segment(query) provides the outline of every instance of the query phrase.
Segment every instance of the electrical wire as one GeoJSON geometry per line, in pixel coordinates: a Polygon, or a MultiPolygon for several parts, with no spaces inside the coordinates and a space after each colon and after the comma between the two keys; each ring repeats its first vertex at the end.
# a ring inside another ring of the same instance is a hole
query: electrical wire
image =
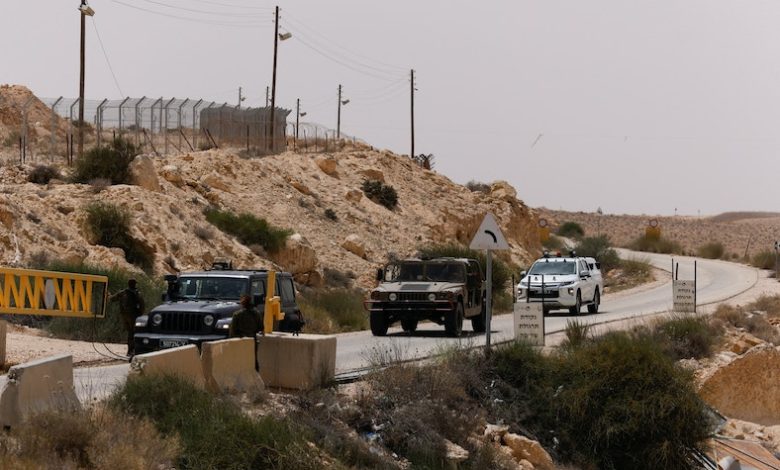
{"type": "Polygon", "coordinates": [[[306,47],[310,49],[320,55],[351,70],[361,74],[385,81],[394,81],[399,77],[388,78],[387,76],[383,76],[373,73],[362,70],[351,65],[343,61],[333,57],[326,53],[321,51],[316,47],[310,44],[305,40],[298,37],[298,41],[306,47]]]}
{"type": "Polygon", "coordinates": [[[145,8],[130,4],[120,0],[111,0],[111,2],[116,4],[164,17],[176,19],[183,21],[187,21],[195,23],[219,26],[236,27],[241,28],[254,29],[260,27],[270,27],[270,25],[264,25],[263,23],[255,22],[227,22],[211,21],[202,19],[179,16],[158,11],[145,8]]]}
{"type": "Polygon", "coordinates": [[[404,89],[408,81],[407,79],[400,79],[396,82],[390,83],[384,86],[377,88],[369,90],[351,90],[351,95],[357,97],[362,97],[371,98],[383,94],[389,90],[399,87],[404,84],[404,89]]]}
{"type": "Polygon", "coordinates": [[[227,7],[232,8],[237,8],[254,10],[263,11],[267,11],[269,12],[274,11],[274,8],[267,7],[263,7],[252,5],[238,5],[229,3],[219,2],[207,0],[188,0],[193,1],[198,3],[214,5],[227,7]]]}
{"type": "Polygon", "coordinates": [[[238,13],[222,12],[201,10],[168,4],[164,2],[156,0],[141,0],[147,3],[161,6],[172,9],[194,13],[234,18],[257,17],[267,17],[269,12],[257,13],[238,13]]]}
{"type": "Polygon", "coordinates": [[[105,59],[111,74],[114,82],[121,97],[124,98],[125,96],[120,86],[117,78],[108,56],[108,55],[103,42],[95,21],[94,16],[91,17],[94,29],[99,43],[105,59]]]}
{"type": "Polygon", "coordinates": [[[334,46],[339,48],[351,54],[362,58],[383,66],[388,71],[399,72],[407,70],[403,67],[386,63],[353,51],[333,41],[323,34],[291,15],[285,10],[285,19],[290,19],[292,22],[329,42],[334,46]]]}

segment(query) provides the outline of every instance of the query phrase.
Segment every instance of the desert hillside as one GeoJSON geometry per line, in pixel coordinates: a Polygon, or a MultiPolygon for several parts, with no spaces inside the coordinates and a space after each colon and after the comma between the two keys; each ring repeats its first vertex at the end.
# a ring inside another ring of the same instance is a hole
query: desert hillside
{"type": "Polygon", "coordinates": [[[719,242],[724,245],[726,256],[730,258],[749,256],[761,251],[772,250],[780,232],[780,214],[757,212],[731,212],[709,217],[678,216],[666,217],[643,215],[623,215],[557,211],[539,208],[540,217],[548,218],[554,230],[563,222],[572,221],[579,223],[588,235],[600,234],[609,236],[616,245],[624,246],[643,234],[650,221],[654,219],[658,221],[663,236],[681,244],[686,253],[693,253],[702,245],[712,242],[719,242]]]}
{"type": "MultiPolygon", "coordinates": [[[[300,154],[291,152],[260,158],[243,158],[239,150],[219,149],[168,157],[138,156],[132,165],[135,185],[98,186],[66,183],[62,178],[43,185],[27,182],[33,166],[6,162],[0,169],[0,263],[21,266],[30,265],[33,260],[58,258],[107,266],[114,265],[135,269],[125,261],[123,250],[95,245],[85,225],[85,206],[95,200],[111,202],[129,209],[132,214],[131,235],[154,253],[156,274],[207,267],[215,258],[226,257],[242,268],[275,264],[294,273],[301,283],[316,286],[323,284],[326,269],[354,274],[362,286],[371,284],[373,270],[391,255],[409,256],[425,243],[458,241],[467,244],[487,210],[495,213],[513,247],[507,257],[518,263],[530,259],[540,249],[536,237],[537,215],[516,198],[515,189],[503,182],[496,182],[488,192],[473,192],[435,172],[422,169],[407,158],[360,146],[329,154],[300,154]],[[293,233],[283,251],[269,256],[257,247],[247,247],[209,224],[202,213],[208,206],[236,212],[249,212],[293,233]],[[392,211],[368,199],[360,188],[366,179],[383,181],[397,190],[398,206],[392,211]]],[[[69,168],[61,168],[65,176],[69,168]]]]}

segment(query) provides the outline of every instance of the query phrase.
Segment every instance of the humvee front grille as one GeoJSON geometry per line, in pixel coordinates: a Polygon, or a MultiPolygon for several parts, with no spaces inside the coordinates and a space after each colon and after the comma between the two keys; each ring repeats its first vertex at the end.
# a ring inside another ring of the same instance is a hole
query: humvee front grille
{"type": "Polygon", "coordinates": [[[199,332],[202,324],[202,315],[196,313],[176,312],[167,312],[162,314],[161,330],[165,332],[177,333],[192,332],[199,332]]]}
{"type": "Polygon", "coordinates": [[[400,292],[396,295],[398,295],[398,300],[405,301],[428,301],[428,293],[424,292],[400,292]]]}

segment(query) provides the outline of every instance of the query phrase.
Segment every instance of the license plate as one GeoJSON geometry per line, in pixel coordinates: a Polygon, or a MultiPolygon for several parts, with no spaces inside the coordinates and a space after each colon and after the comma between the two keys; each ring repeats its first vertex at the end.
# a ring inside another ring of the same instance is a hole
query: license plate
{"type": "Polygon", "coordinates": [[[187,340],[183,339],[163,339],[161,340],[160,341],[160,347],[163,348],[173,348],[183,346],[187,344],[187,340]]]}

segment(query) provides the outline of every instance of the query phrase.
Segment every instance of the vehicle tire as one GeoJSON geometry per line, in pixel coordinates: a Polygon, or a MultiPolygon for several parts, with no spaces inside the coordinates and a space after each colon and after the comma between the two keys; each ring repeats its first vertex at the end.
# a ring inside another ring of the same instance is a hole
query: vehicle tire
{"type": "Polygon", "coordinates": [[[418,320],[416,319],[402,319],[401,324],[403,331],[411,333],[415,332],[417,328],[418,324],[418,320]]]}
{"type": "Polygon", "coordinates": [[[383,312],[370,312],[370,325],[373,336],[385,336],[387,333],[389,325],[386,317],[383,312]]]}
{"type": "Polygon", "coordinates": [[[480,314],[476,316],[471,318],[472,330],[477,333],[484,333],[486,330],[486,304],[483,302],[480,314]]]}
{"type": "Polygon", "coordinates": [[[462,332],[462,328],[464,315],[464,311],[462,303],[458,302],[456,310],[446,315],[444,323],[445,329],[447,336],[452,337],[460,337],[462,332]]]}
{"type": "Polygon", "coordinates": [[[596,288],[593,299],[592,303],[587,306],[587,309],[589,313],[598,313],[600,302],[600,293],[598,288],[596,288]]]}
{"type": "Polygon", "coordinates": [[[570,307],[569,308],[569,313],[573,315],[579,315],[579,314],[581,310],[582,303],[581,296],[581,292],[578,290],[576,294],[576,302],[574,306],[570,307]]]}

